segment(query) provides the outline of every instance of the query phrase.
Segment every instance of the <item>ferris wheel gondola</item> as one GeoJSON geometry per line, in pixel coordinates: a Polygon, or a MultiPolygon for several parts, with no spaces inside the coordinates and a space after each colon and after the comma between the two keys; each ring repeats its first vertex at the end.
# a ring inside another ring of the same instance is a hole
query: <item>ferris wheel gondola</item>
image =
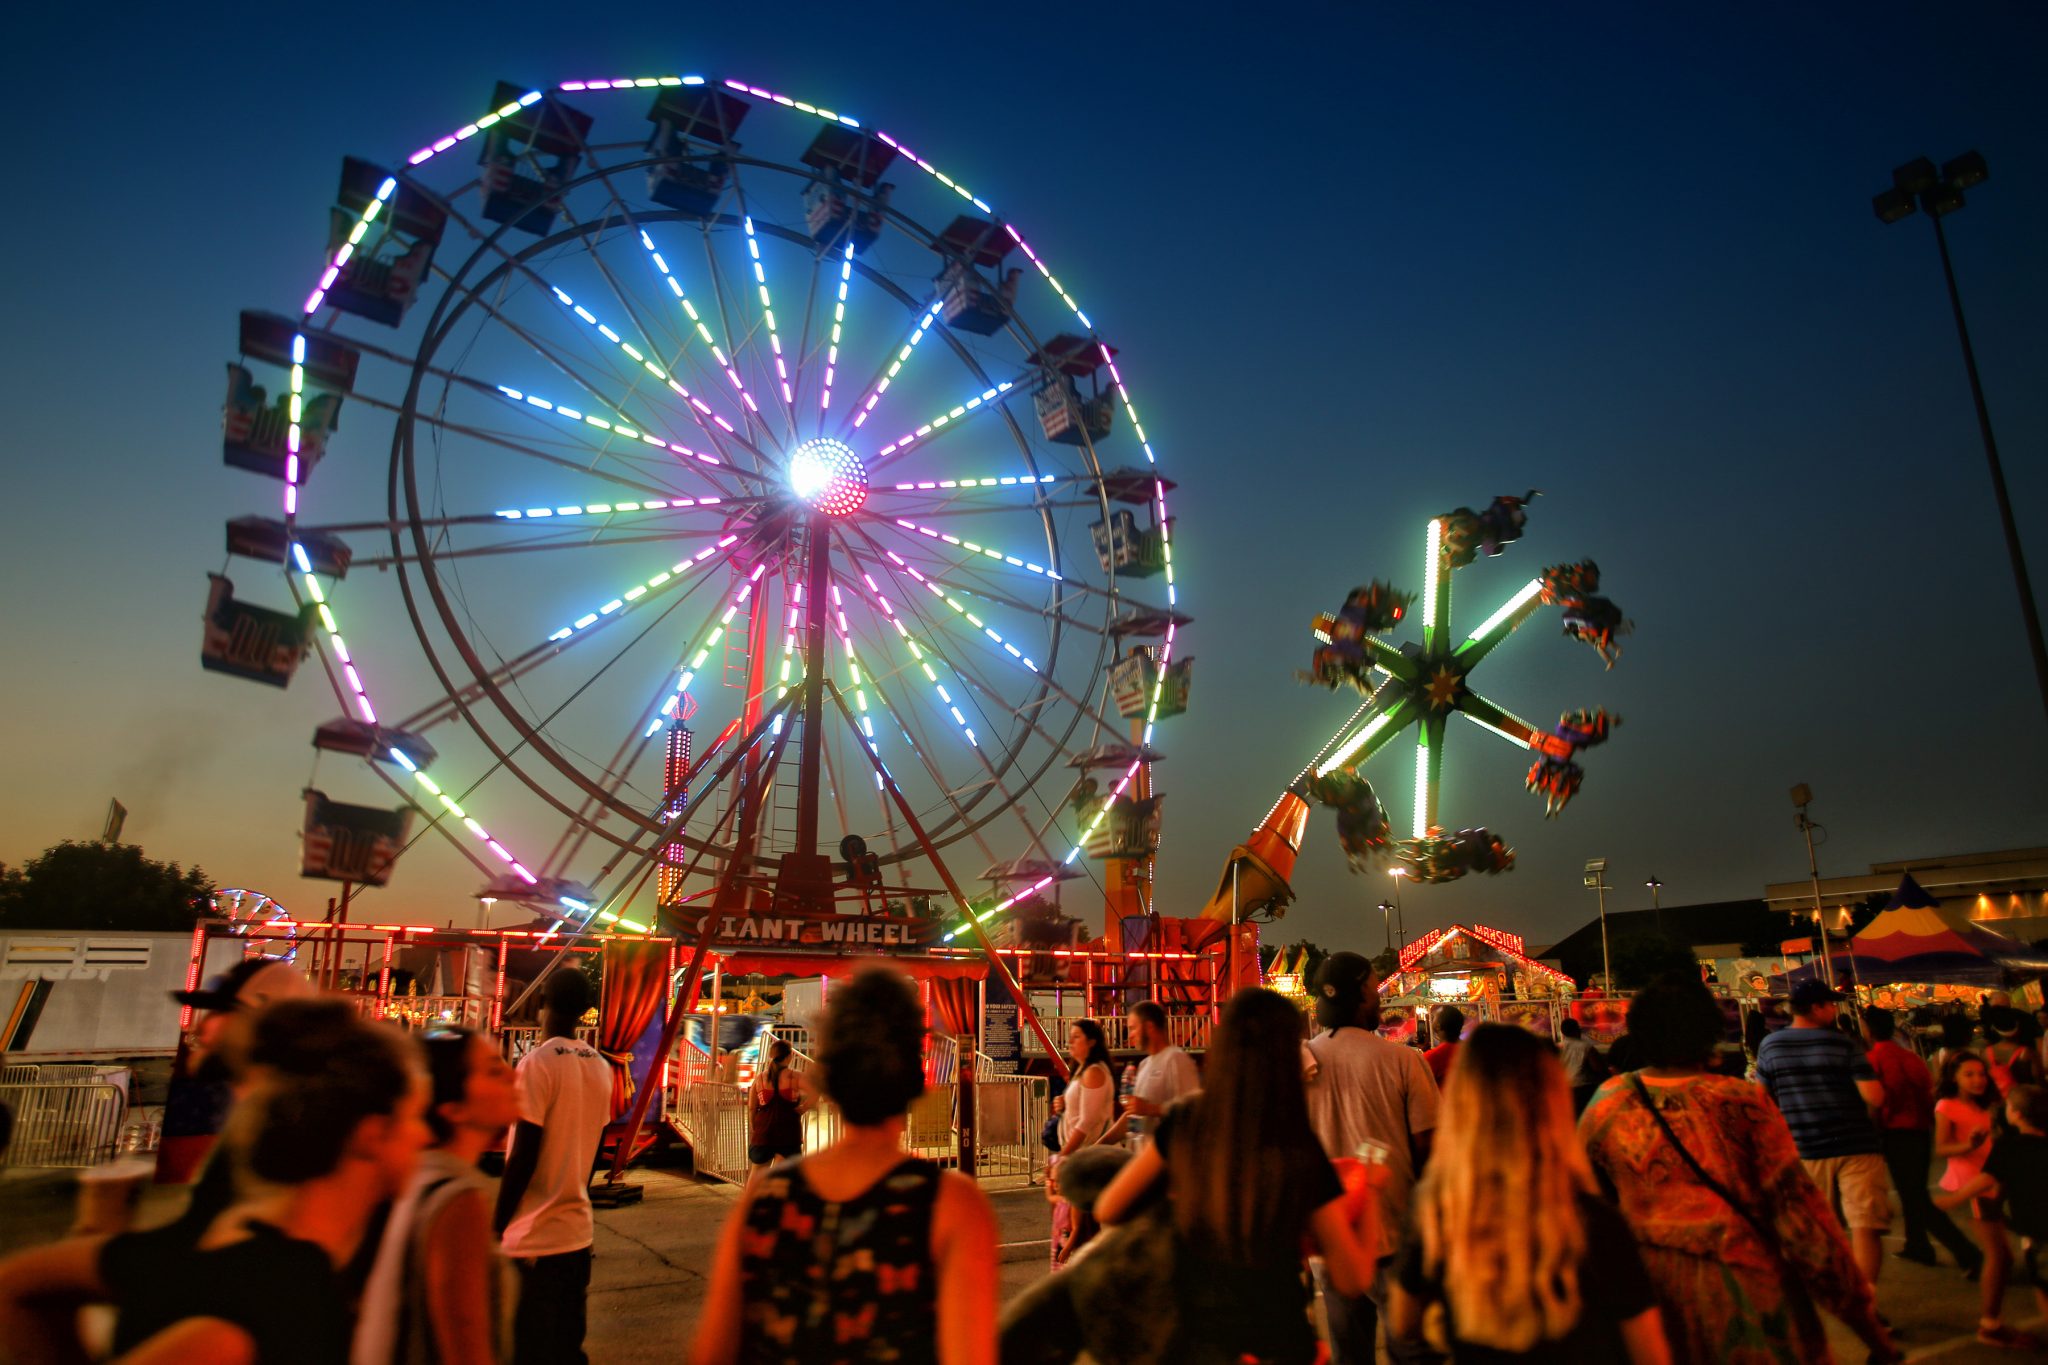
{"type": "MultiPolygon", "coordinates": [[[[497,88],[487,112],[402,159],[345,161],[326,263],[295,318],[248,314],[228,406],[228,462],[282,483],[282,523],[238,520],[230,552],[281,563],[305,635],[345,710],[320,747],[354,753],[472,859],[492,890],[517,890],[542,908],[628,923],[631,869],[662,865],[661,899],[687,899],[690,868],[774,867],[863,835],[893,895],[930,893],[932,852],[965,843],[993,863],[1073,864],[1136,782],[1157,720],[1185,709],[1188,681],[1165,480],[1113,348],[1015,224],[898,139],[839,112],[738,81],[671,76],[497,88]],[[1078,756],[1128,741],[1132,755],[1077,825],[1066,823],[1067,770],[1078,756]],[[828,682],[854,723],[838,727],[814,700],[828,682]],[[710,724],[721,738],[693,754],[687,734],[710,724]],[[1145,657],[1110,682],[1134,639],[1145,657]]],[[[1050,873],[1003,902],[1058,885],[1050,873]]]]}

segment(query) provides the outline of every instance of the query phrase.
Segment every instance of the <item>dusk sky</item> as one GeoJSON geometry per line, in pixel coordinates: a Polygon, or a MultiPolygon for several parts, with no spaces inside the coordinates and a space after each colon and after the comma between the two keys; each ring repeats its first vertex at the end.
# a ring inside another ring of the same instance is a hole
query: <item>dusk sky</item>
{"type": "MultiPolygon", "coordinates": [[[[1162,726],[1160,909],[1191,913],[1238,842],[1354,704],[1302,685],[1312,616],[1374,577],[1419,589],[1427,517],[1538,487],[1525,541],[1458,576],[1466,625],[1548,563],[1592,557],[1636,629],[1611,673],[1543,614],[1486,662],[1479,689],[1534,722],[1596,704],[1624,718],[1560,819],[1521,789],[1526,756],[1454,722],[1444,784],[1445,824],[1490,826],[1519,851],[1513,873],[1405,893],[1407,932],[1472,919],[1549,942],[1591,916],[1580,863],[1607,856],[1617,909],[1645,905],[1652,873],[1673,904],[1745,897],[1806,871],[1786,789],[1812,784],[1826,876],[1886,859],[2048,844],[2048,740],[1928,221],[1880,227],[1868,205],[1898,162],[1981,150],[1991,176],[1947,227],[2037,592],[2048,592],[2048,80],[2048,18],[2037,5],[1557,6],[555,6],[512,0],[488,7],[312,7],[40,6],[12,22],[16,194],[8,214],[7,498],[0,500],[0,695],[6,699],[0,862],[96,833],[110,796],[145,849],[316,913],[333,888],[298,878],[299,792],[314,771],[308,733],[337,709],[312,666],[284,693],[200,670],[200,611],[228,517],[274,508],[276,486],[221,466],[221,375],[243,307],[292,311],[317,271],[340,157],[396,159],[482,110],[494,82],[680,71],[740,77],[823,102],[913,139],[1026,230],[1117,348],[1174,493],[1194,709],[1162,726]]],[[[1386,879],[1348,874],[1326,811],[1313,821],[1291,914],[1268,935],[1377,950],[1386,879]]],[[[469,922],[477,875],[440,843],[423,841],[360,918],[469,922]]],[[[1404,821],[1413,749],[1400,743],[1367,769],[1404,821]]],[[[318,772],[338,797],[389,797],[327,755],[318,772]]],[[[382,496],[382,459],[321,471],[382,496]]],[[[394,618],[355,628],[397,651],[410,633],[394,618]]]]}

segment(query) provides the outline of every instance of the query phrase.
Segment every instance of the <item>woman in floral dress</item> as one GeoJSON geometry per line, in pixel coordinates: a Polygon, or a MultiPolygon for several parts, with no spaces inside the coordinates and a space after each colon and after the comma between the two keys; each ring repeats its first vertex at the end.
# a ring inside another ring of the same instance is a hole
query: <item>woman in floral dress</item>
{"type": "Polygon", "coordinates": [[[1833,1360],[1816,1307],[1828,1309],[1870,1345],[1875,1362],[1901,1359],[1876,1311],[1874,1292],[1853,1260],[1845,1235],[1800,1162],[1788,1127],[1759,1087],[1704,1070],[1723,1031],[1721,1010],[1697,977],[1678,973],[1654,983],[1630,1004],[1629,1033],[1639,1042],[1641,1071],[1614,1076],[1600,1087],[1581,1118],[1580,1132],[1598,1174],[1615,1192],[1656,1288],[1674,1361],[1739,1365],[1805,1365],[1833,1360]]]}

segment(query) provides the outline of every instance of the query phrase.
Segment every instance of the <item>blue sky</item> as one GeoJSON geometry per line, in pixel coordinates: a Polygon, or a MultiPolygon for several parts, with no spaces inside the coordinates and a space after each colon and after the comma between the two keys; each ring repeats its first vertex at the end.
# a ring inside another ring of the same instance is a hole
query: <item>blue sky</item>
{"type": "MultiPolygon", "coordinates": [[[[476,111],[492,85],[639,70],[737,75],[835,105],[915,139],[1024,226],[1120,350],[1176,494],[1195,709],[1164,728],[1162,910],[1205,898],[1225,854],[1348,709],[1297,684],[1311,616],[1374,576],[1418,586],[1422,521],[1449,507],[1540,486],[1525,544],[1460,578],[1466,602],[1503,597],[1541,563],[1590,555],[1637,626],[1617,669],[1533,626],[1488,661],[1483,690],[1530,718],[1597,703],[1625,717],[1569,811],[1545,822],[1512,753],[1478,733],[1452,731],[1445,818],[1500,830],[1521,854],[1514,874],[1409,893],[1408,930],[1474,917],[1545,940],[1586,918],[1579,863],[1604,854],[1623,887],[1656,873],[1673,902],[1739,897],[1804,871],[1785,788],[1812,783],[1830,872],[1878,859],[2048,842],[2048,747],[1927,223],[1880,228],[1867,203],[1898,161],[1982,149],[1993,174],[1951,226],[1952,246],[2037,584],[2047,585],[2048,332],[2048,96],[2039,77],[2048,23],[2028,6],[1505,6],[751,7],[606,11],[515,3],[371,16],[303,7],[41,9],[21,24],[10,81],[26,120],[9,218],[8,498],[0,501],[0,693],[8,701],[0,860],[95,832],[107,796],[120,795],[148,849],[314,908],[329,888],[296,878],[297,793],[314,768],[305,736],[334,706],[307,687],[280,696],[197,668],[198,611],[226,517],[269,505],[270,493],[218,460],[219,377],[241,307],[289,308],[303,293],[341,155],[398,156],[476,111]]],[[[1326,815],[1317,820],[1282,937],[1376,947],[1382,886],[1346,873],[1326,815]]],[[[378,911],[420,921],[467,917],[473,873],[428,844],[378,911]]],[[[1405,746],[1368,773],[1404,793],[1405,746]]]]}

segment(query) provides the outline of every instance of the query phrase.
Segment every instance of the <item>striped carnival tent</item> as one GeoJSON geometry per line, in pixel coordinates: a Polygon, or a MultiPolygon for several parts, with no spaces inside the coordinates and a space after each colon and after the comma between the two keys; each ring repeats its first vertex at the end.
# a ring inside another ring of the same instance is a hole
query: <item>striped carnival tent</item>
{"type": "MultiPolygon", "coordinates": [[[[1849,940],[1847,951],[1832,954],[1837,983],[1858,982],[1866,985],[1943,983],[1995,987],[2010,985],[2048,971],[2048,954],[1967,919],[1960,911],[1943,907],[1908,874],[1904,876],[1884,910],[1849,940]]],[[[1814,974],[1817,964],[1808,964],[1785,976],[1786,988],[1814,974]]]]}

